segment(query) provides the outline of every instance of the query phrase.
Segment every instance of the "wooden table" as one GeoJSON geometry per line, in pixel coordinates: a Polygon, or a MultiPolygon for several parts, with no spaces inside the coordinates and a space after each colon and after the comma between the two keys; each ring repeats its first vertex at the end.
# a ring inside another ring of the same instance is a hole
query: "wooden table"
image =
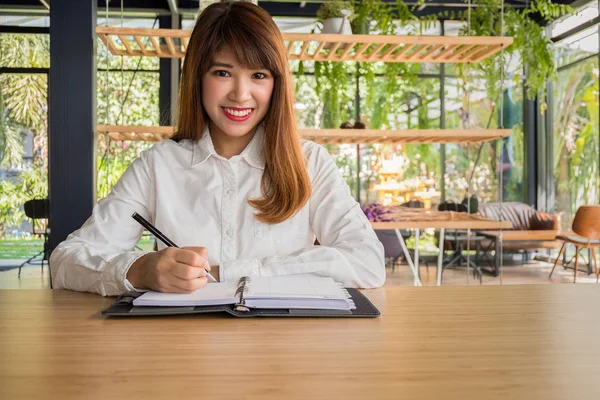
{"type": "Polygon", "coordinates": [[[196,399],[451,399],[528,399],[597,399],[600,395],[600,342],[597,337],[600,327],[600,284],[563,284],[558,285],[409,287],[389,287],[365,292],[383,313],[377,319],[245,319],[223,316],[111,319],[98,313],[113,301],[96,295],[52,290],[0,290],[0,399],[8,399],[196,399]]]}
{"type": "Polygon", "coordinates": [[[421,229],[426,229],[431,228],[440,230],[440,251],[438,256],[437,273],[437,284],[439,287],[442,283],[443,262],[444,252],[444,238],[446,229],[463,230],[504,229],[511,229],[513,224],[509,221],[498,221],[485,219],[477,215],[446,211],[433,211],[421,209],[400,207],[393,213],[394,221],[388,222],[370,222],[374,230],[394,230],[408,264],[413,274],[414,282],[414,286],[421,286],[419,271],[419,254],[418,247],[421,229]],[[400,231],[404,229],[416,229],[415,242],[415,259],[413,260],[410,254],[400,231]]]}

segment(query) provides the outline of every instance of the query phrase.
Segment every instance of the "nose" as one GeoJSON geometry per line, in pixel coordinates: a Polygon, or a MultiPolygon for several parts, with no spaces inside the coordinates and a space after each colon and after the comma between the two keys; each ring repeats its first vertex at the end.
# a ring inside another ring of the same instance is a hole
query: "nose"
{"type": "Polygon", "coordinates": [[[250,100],[252,96],[251,95],[251,82],[247,79],[243,77],[238,77],[234,82],[234,84],[229,94],[229,100],[237,103],[242,104],[250,100]]]}

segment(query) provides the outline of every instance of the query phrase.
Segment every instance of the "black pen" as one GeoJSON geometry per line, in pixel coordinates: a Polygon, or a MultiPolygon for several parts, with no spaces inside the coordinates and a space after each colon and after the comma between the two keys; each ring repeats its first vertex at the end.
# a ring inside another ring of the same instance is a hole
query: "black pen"
{"type": "MultiPolygon", "coordinates": [[[[132,213],[132,218],[138,222],[158,239],[162,241],[166,246],[170,247],[180,248],[176,244],[169,239],[161,232],[148,221],[136,212],[132,213]]],[[[217,282],[217,281],[207,270],[207,278],[213,282],[217,282]]]]}

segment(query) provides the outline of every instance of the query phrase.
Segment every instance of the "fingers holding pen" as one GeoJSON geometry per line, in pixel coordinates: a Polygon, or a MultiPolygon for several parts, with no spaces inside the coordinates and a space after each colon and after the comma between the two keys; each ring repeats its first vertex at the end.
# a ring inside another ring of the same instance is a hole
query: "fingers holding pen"
{"type": "Polygon", "coordinates": [[[174,252],[173,257],[174,261],[195,267],[202,268],[210,272],[210,266],[208,262],[208,252],[206,248],[202,247],[193,247],[184,247],[174,252]]]}
{"type": "Polygon", "coordinates": [[[208,281],[207,277],[205,276],[192,279],[182,279],[174,275],[170,281],[170,287],[169,292],[176,293],[190,293],[202,288],[207,285],[208,281]]]}
{"type": "Polygon", "coordinates": [[[134,287],[141,289],[148,289],[162,292],[183,293],[188,293],[201,288],[208,284],[207,271],[211,269],[207,259],[207,250],[201,247],[189,248],[179,248],[169,247],[156,252],[147,254],[138,259],[130,268],[127,274],[127,278],[134,287]]]}
{"type": "Polygon", "coordinates": [[[178,278],[186,280],[190,280],[205,277],[207,276],[207,271],[204,267],[200,267],[192,266],[188,264],[180,263],[174,263],[171,268],[171,273],[178,278]]]}
{"type": "Polygon", "coordinates": [[[126,274],[126,278],[134,287],[142,289],[149,289],[164,292],[189,292],[205,286],[208,280],[207,276],[212,281],[216,280],[207,271],[211,270],[208,260],[208,251],[205,247],[193,246],[180,248],[143,217],[134,212],[131,217],[152,233],[168,247],[159,251],[144,255],[133,262],[126,274]]]}

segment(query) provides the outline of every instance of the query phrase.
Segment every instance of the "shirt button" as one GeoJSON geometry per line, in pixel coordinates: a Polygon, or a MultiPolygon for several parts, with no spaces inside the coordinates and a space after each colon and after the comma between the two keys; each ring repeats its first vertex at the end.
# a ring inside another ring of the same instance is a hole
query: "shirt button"
{"type": "Polygon", "coordinates": [[[233,231],[232,229],[228,229],[226,232],[226,233],[228,236],[232,236],[233,235],[233,231]]]}
{"type": "Polygon", "coordinates": [[[229,189],[226,191],[227,195],[232,195],[233,194],[233,190],[231,189],[229,189]]]}

